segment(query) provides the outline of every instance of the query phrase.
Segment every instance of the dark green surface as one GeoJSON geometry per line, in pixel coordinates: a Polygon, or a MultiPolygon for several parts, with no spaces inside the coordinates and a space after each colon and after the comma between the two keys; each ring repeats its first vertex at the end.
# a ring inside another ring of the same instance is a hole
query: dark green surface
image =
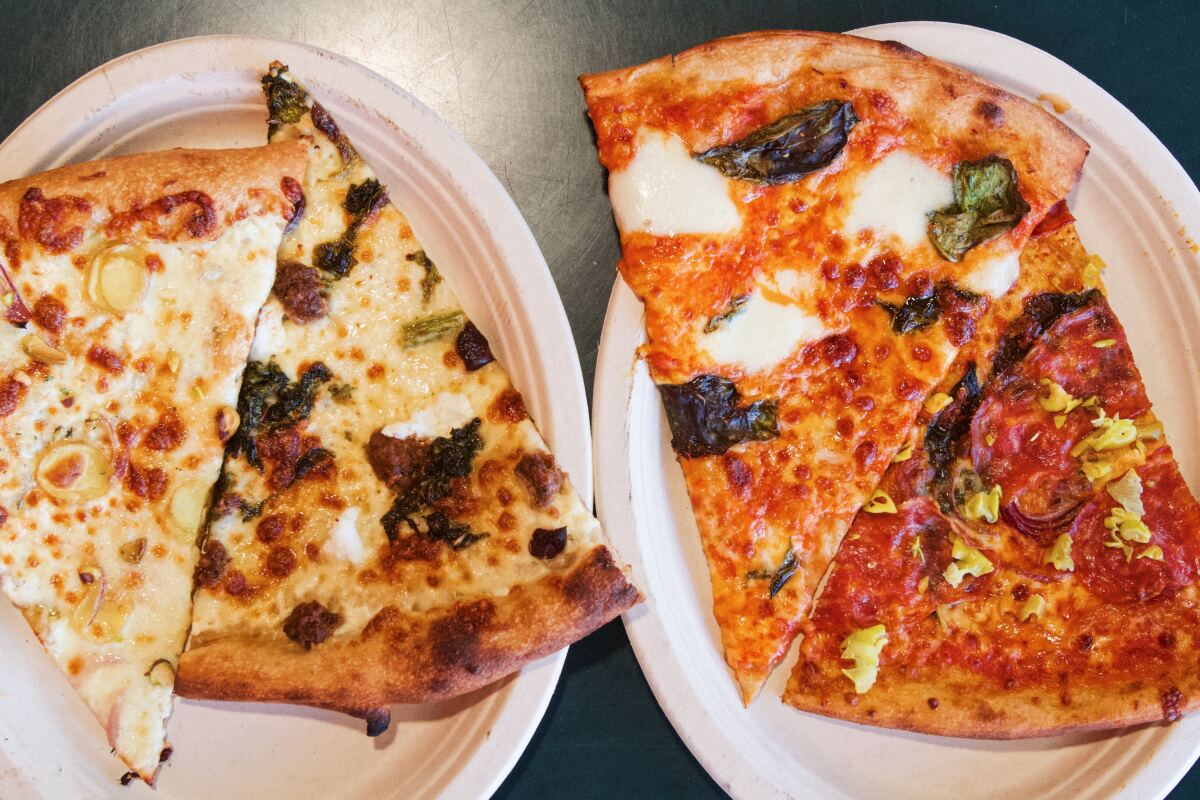
{"type": "MultiPolygon", "coordinates": [[[[1000,3],[888,1],[718,3],[701,1],[602,3],[589,1],[336,3],[190,2],[0,2],[0,134],[5,135],[54,93],[91,68],[128,51],[173,38],[210,33],[239,33],[297,40],[338,51],[379,71],[416,95],[461,131],[500,177],[524,212],[549,262],[572,323],[590,393],[598,339],[617,254],[617,241],[575,78],[579,73],[633,64],[722,35],[762,28],[846,29],[893,21],[935,19],[978,25],[1012,35],[1058,56],[1100,84],[1143,120],[1194,177],[1200,176],[1200,2],[1040,1],[1000,3]]],[[[614,623],[571,649],[559,689],[532,744],[497,796],[502,798],[721,797],[721,791],[690,756],[655,703],[619,624],[614,623]]],[[[1172,798],[1200,796],[1200,767],[1182,782],[1172,798]]],[[[0,178],[19,174],[20,165],[0,164],[0,178]]]]}

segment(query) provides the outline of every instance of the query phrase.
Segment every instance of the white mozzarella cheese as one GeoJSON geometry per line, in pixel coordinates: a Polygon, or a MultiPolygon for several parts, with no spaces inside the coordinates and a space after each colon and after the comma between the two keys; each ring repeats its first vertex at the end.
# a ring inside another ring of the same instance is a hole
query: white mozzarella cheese
{"type": "Polygon", "coordinates": [[[252,361],[266,361],[272,356],[282,351],[286,342],[286,337],[283,327],[283,310],[281,304],[271,299],[261,309],[249,356],[252,361]]]}
{"type": "Polygon", "coordinates": [[[845,224],[845,232],[853,236],[869,229],[877,240],[895,237],[907,248],[916,247],[927,239],[928,213],[953,203],[953,192],[950,178],[907,151],[898,150],[889,154],[859,179],[845,224]]]}
{"type": "Polygon", "coordinates": [[[446,392],[438,395],[428,407],[418,409],[405,420],[400,420],[383,427],[380,432],[389,437],[401,439],[413,436],[427,438],[435,438],[449,435],[453,429],[458,428],[471,421],[476,415],[470,401],[465,395],[452,392],[446,392]]]}
{"type": "Polygon", "coordinates": [[[739,365],[752,373],[768,370],[793,353],[803,344],[826,337],[835,331],[826,326],[822,318],[806,307],[805,299],[806,289],[811,289],[811,277],[792,270],[783,270],[775,277],[775,287],[756,287],[738,313],[716,331],[702,335],[700,344],[714,361],[728,365],[739,365]]]}
{"type": "Polygon", "coordinates": [[[697,234],[722,234],[737,231],[741,226],[741,216],[729,193],[729,181],[717,170],[694,159],[679,136],[655,130],[644,129],[637,136],[634,156],[625,167],[612,173],[609,182],[610,199],[620,228],[623,232],[644,231],[656,235],[697,234]]]}
{"type": "Polygon", "coordinates": [[[366,552],[360,535],[357,529],[357,522],[362,510],[356,506],[351,506],[343,510],[337,519],[331,531],[325,547],[333,557],[348,560],[357,565],[363,563],[366,557],[366,552]]]}
{"type": "Polygon", "coordinates": [[[1020,253],[1007,247],[998,253],[980,253],[981,257],[961,280],[960,285],[969,291],[994,298],[998,298],[1005,294],[1017,279],[1020,267],[1020,253]]]}

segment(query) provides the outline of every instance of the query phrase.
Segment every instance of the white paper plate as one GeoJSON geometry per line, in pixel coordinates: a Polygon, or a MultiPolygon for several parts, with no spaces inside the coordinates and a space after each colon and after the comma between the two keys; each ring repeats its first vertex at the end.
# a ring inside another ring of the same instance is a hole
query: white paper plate
{"type": "MultiPolygon", "coordinates": [[[[984,742],[883,731],[798,712],[778,701],[795,660],[795,652],[778,668],[751,709],[743,709],[726,665],[712,613],[709,578],[681,473],[675,462],[656,390],[634,351],[642,341],[642,307],[619,279],[611,297],[600,348],[594,398],[599,513],[618,550],[635,558],[634,574],[648,601],[625,616],[625,625],[643,670],[676,731],[716,781],[735,797],[979,798],[1098,797],[1149,798],[1165,796],[1200,754],[1200,715],[1168,727],[1152,726],[1105,735],[1081,735],[1012,742],[984,742]]],[[[1073,106],[1063,118],[1093,144],[1082,180],[1070,202],[1084,243],[1111,265],[1106,280],[1159,416],[1163,419],[1191,487],[1200,487],[1200,361],[1192,343],[1200,326],[1200,260],[1186,230],[1200,232],[1200,193],[1168,151],[1127,109],[1081,74],[1044,52],[1009,37],[968,26],[917,22],[876,26],[854,32],[868,37],[898,40],[928,54],[965,67],[1027,98],[1054,92],[1073,106]]]]}
{"type": "MultiPolygon", "coordinates": [[[[207,147],[265,144],[265,105],[257,78],[273,59],[283,60],[332,113],[382,180],[512,375],[543,432],[583,497],[591,497],[591,458],[585,395],[572,335],[555,286],[534,239],[516,207],[484,163],[449,126],[411,96],[372,71],[331,53],[292,43],[224,36],[180,40],[126,55],[84,76],[43,106],[0,145],[0,178],[6,179],[101,156],[178,146],[207,147]]],[[[523,750],[547,707],[565,658],[564,650],[495,685],[450,703],[393,708],[393,729],[377,740],[364,736],[362,723],[339,715],[296,707],[178,701],[168,730],[176,753],[162,771],[156,793],[137,783],[123,790],[115,782],[124,770],[104,746],[103,732],[44,654],[18,612],[0,601],[0,798],[154,797],[159,798],[467,798],[487,796],[501,783],[523,750]]]]}

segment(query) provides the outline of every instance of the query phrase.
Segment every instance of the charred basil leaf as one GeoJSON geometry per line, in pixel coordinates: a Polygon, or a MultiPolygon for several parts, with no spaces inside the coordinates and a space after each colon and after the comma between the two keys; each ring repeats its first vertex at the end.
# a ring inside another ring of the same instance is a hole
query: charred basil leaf
{"type": "Polygon", "coordinates": [[[786,116],[733,143],[712,148],[695,156],[700,161],[716,168],[729,177],[770,185],[793,182],[810,173],[828,166],[844,148],[850,132],[859,119],[850,103],[836,100],[827,100],[786,116]]]}
{"type": "Polygon", "coordinates": [[[975,363],[970,363],[963,375],[950,392],[952,402],[935,415],[928,426],[924,442],[929,464],[933,471],[929,489],[944,512],[950,513],[954,507],[950,483],[950,468],[955,458],[955,446],[958,440],[968,432],[973,417],[982,400],[982,388],[978,380],[975,363]]]}
{"type": "Polygon", "coordinates": [[[935,293],[932,288],[926,294],[910,296],[899,306],[882,301],[878,303],[892,318],[892,328],[895,333],[904,334],[928,327],[936,322],[940,315],[940,307],[935,293]]]}
{"type": "Polygon", "coordinates": [[[1020,194],[1017,174],[1010,160],[991,154],[980,161],[957,163],[953,172],[954,204],[930,213],[928,230],[931,241],[942,256],[951,262],[959,262],[970,249],[1015,227],[1030,208],[1020,194]]]}
{"type": "Polygon", "coordinates": [[[444,542],[454,550],[462,550],[483,539],[488,537],[489,533],[478,533],[473,531],[468,524],[452,521],[444,512],[434,512],[424,517],[424,532],[412,519],[406,520],[415,533],[423,533],[433,540],[444,542]]]}
{"type": "Polygon", "coordinates": [[[1025,300],[1021,315],[1009,323],[996,347],[990,374],[994,380],[1024,358],[1038,338],[1062,316],[1082,308],[1101,296],[1099,290],[1093,289],[1082,293],[1041,293],[1025,300]]]}
{"type": "Polygon", "coordinates": [[[269,137],[273,135],[280,125],[298,122],[308,110],[308,96],[304,89],[297,84],[282,77],[281,73],[288,71],[286,66],[276,64],[272,66],[267,75],[263,76],[261,83],[266,96],[269,115],[269,137]]]}
{"type": "Polygon", "coordinates": [[[769,590],[769,597],[774,598],[783,587],[793,576],[798,568],[798,564],[794,550],[790,550],[775,571],[761,570],[752,571],[746,574],[747,580],[763,580],[770,579],[769,590]]]}
{"type": "Polygon", "coordinates": [[[718,330],[739,314],[741,313],[750,298],[750,294],[744,294],[732,298],[724,311],[708,320],[703,329],[703,333],[712,333],[718,330]]]}
{"type": "Polygon", "coordinates": [[[417,530],[428,531],[428,522],[423,529],[418,526],[417,515],[436,501],[448,496],[452,492],[451,481],[455,478],[465,476],[470,473],[474,457],[483,448],[483,440],[478,431],[482,421],[478,417],[463,426],[453,430],[449,436],[435,438],[430,446],[429,456],[422,471],[394,501],[392,505],[380,520],[390,542],[394,543],[398,538],[401,523],[417,530]]]}
{"type": "Polygon", "coordinates": [[[235,457],[244,453],[248,462],[260,471],[264,468],[257,451],[257,440],[262,434],[294,424],[307,418],[311,412],[318,387],[332,379],[332,373],[323,363],[317,362],[309,366],[297,381],[292,382],[274,360],[266,362],[250,361],[246,367],[236,409],[242,422],[227,444],[227,453],[235,457]]]}
{"type": "Polygon", "coordinates": [[[740,406],[741,397],[733,382],[715,375],[701,375],[684,384],[666,384],[657,386],[663,401],[672,435],[672,447],[679,456],[692,457],[722,454],[735,445],[748,440],[767,440],[777,436],[777,403],[773,400],[759,400],[744,407],[740,406]]]}

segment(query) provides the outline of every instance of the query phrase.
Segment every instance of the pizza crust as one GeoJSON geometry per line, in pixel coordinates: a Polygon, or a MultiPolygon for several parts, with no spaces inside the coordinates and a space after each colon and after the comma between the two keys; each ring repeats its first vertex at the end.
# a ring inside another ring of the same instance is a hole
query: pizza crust
{"type": "MultiPolygon", "coordinates": [[[[633,67],[586,75],[580,78],[593,117],[600,126],[595,110],[603,100],[627,100],[644,91],[669,87],[672,100],[713,95],[739,83],[760,88],[764,94],[785,90],[784,83],[815,72],[825,81],[842,80],[854,88],[876,92],[880,102],[893,104],[900,117],[917,120],[945,137],[961,138],[968,130],[978,158],[999,151],[1012,161],[1021,177],[1022,192],[1032,205],[1049,204],[1065,196],[1077,181],[1089,145],[1049,112],[964,70],[928,57],[899,42],[874,40],[842,34],[806,31],[759,31],[714,40],[673,56],[667,56],[633,67]]],[[[725,125],[699,127],[685,124],[674,130],[695,153],[744,136],[749,130],[725,125]]],[[[602,146],[600,159],[610,171],[619,166],[609,162],[602,146]]]]}
{"type": "Polygon", "coordinates": [[[977,675],[961,668],[939,667],[935,676],[890,678],[882,669],[877,683],[865,695],[855,695],[849,681],[840,674],[828,674],[815,665],[801,660],[782,700],[798,709],[856,723],[936,735],[986,739],[1014,739],[1050,736],[1174,720],[1200,706],[1200,683],[1193,663],[1191,672],[1167,673],[1151,676],[1142,681],[1097,685],[1072,685],[1017,688],[998,691],[977,675]]]}
{"type": "Polygon", "coordinates": [[[450,698],[477,689],[585,636],[636,603],[640,598],[604,546],[597,546],[569,572],[551,574],[534,583],[516,586],[507,596],[464,600],[450,607],[426,613],[405,613],[389,608],[377,614],[358,636],[333,638],[308,650],[283,637],[239,637],[223,635],[212,641],[194,638],[181,660],[175,690],[181,696],[206,699],[295,703],[362,712],[394,703],[421,703],[450,698]]]}
{"type": "Polygon", "coordinates": [[[0,185],[0,216],[15,226],[22,198],[32,188],[40,189],[47,198],[69,195],[80,197],[110,213],[122,211],[176,192],[200,190],[210,197],[218,211],[224,212],[218,220],[219,226],[228,222],[224,215],[233,213],[246,201],[247,191],[256,188],[266,188],[278,195],[280,173],[298,181],[303,178],[308,146],[302,141],[289,141],[253,148],[222,150],[177,149],[110,158],[67,166],[33,176],[12,180],[0,185]]]}

